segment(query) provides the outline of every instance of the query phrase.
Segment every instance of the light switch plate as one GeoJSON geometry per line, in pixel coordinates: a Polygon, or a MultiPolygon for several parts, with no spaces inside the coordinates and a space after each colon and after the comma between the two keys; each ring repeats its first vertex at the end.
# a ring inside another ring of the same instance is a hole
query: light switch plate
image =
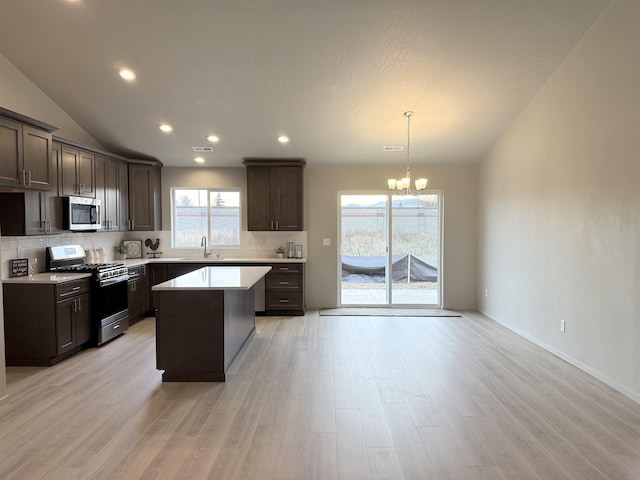
{"type": "Polygon", "coordinates": [[[322,246],[330,246],[331,244],[331,239],[329,238],[323,238],[322,244],[324,245],[322,246]]]}

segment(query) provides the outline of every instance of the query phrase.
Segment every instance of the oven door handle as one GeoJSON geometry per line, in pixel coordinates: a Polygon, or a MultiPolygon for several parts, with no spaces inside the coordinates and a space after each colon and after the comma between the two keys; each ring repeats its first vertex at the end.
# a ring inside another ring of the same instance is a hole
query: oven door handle
{"type": "Polygon", "coordinates": [[[129,276],[130,275],[126,274],[125,275],[121,275],[116,277],[112,277],[104,280],[101,280],[98,282],[100,287],[104,287],[112,285],[118,283],[125,282],[129,280],[129,276]]]}

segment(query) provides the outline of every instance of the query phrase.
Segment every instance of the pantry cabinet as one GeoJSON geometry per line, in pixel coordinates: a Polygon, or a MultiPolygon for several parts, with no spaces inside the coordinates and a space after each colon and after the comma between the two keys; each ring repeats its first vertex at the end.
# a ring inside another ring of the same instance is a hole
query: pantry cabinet
{"type": "Polygon", "coordinates": [[[301,159],[285,160],[263,159],[246,159],[242,162],[247,168],[247,218],[249,231],[303,231],[303,169],[307,162],[301,159]]]}

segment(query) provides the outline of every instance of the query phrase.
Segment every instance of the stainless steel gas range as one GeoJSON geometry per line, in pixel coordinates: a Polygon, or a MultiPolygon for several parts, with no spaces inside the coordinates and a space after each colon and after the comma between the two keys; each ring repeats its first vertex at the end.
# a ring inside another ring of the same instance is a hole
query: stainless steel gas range
{"type": "Polygon", "coordinates": [[[50,271],[85,272],[92,274],[91,298],[92,324],[92,337],[94,345],[100,345],[114,338],[127,330],[129,325],[128,316],[127,282],[129,278],[128,269],[125,265],[120,263],[90,264],[84,263],[85,251],[80,245],[48,246],[46,254],[47,269],[50,271]]]}

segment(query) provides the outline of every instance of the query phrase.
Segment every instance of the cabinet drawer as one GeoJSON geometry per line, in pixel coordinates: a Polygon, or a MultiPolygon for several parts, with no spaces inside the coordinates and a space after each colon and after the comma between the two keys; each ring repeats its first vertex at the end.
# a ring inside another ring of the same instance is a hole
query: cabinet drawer
{"type": "Polygon", "coordinates": [[[279,293],[275,292],[266,294],[266,304],[265,306],[266,310],[298,310],[303,309],[303,293],[279,293]]]}
{"type": "Polygon", "coordinates": [[[302,291],[303,287],[302,282],[302,275],[276,274],[269,273],[266,278],[266,282],[265,286],[267,291],[302,291]]]}
{"type": "Polygon", "coordinates": [[[272,269],[270,274],[278,273],[277,274],[303,274],[303,263],[280,263],[278,264],[272,264],[272,269]]]}
{"type": "Polygon", "coordinates": [[[82,279],[80,280],[76,280],[56,285],[56,301],[60,301],[70,297],[84,293],[89,291],[90,287],[90,279],[82,279]]]}

